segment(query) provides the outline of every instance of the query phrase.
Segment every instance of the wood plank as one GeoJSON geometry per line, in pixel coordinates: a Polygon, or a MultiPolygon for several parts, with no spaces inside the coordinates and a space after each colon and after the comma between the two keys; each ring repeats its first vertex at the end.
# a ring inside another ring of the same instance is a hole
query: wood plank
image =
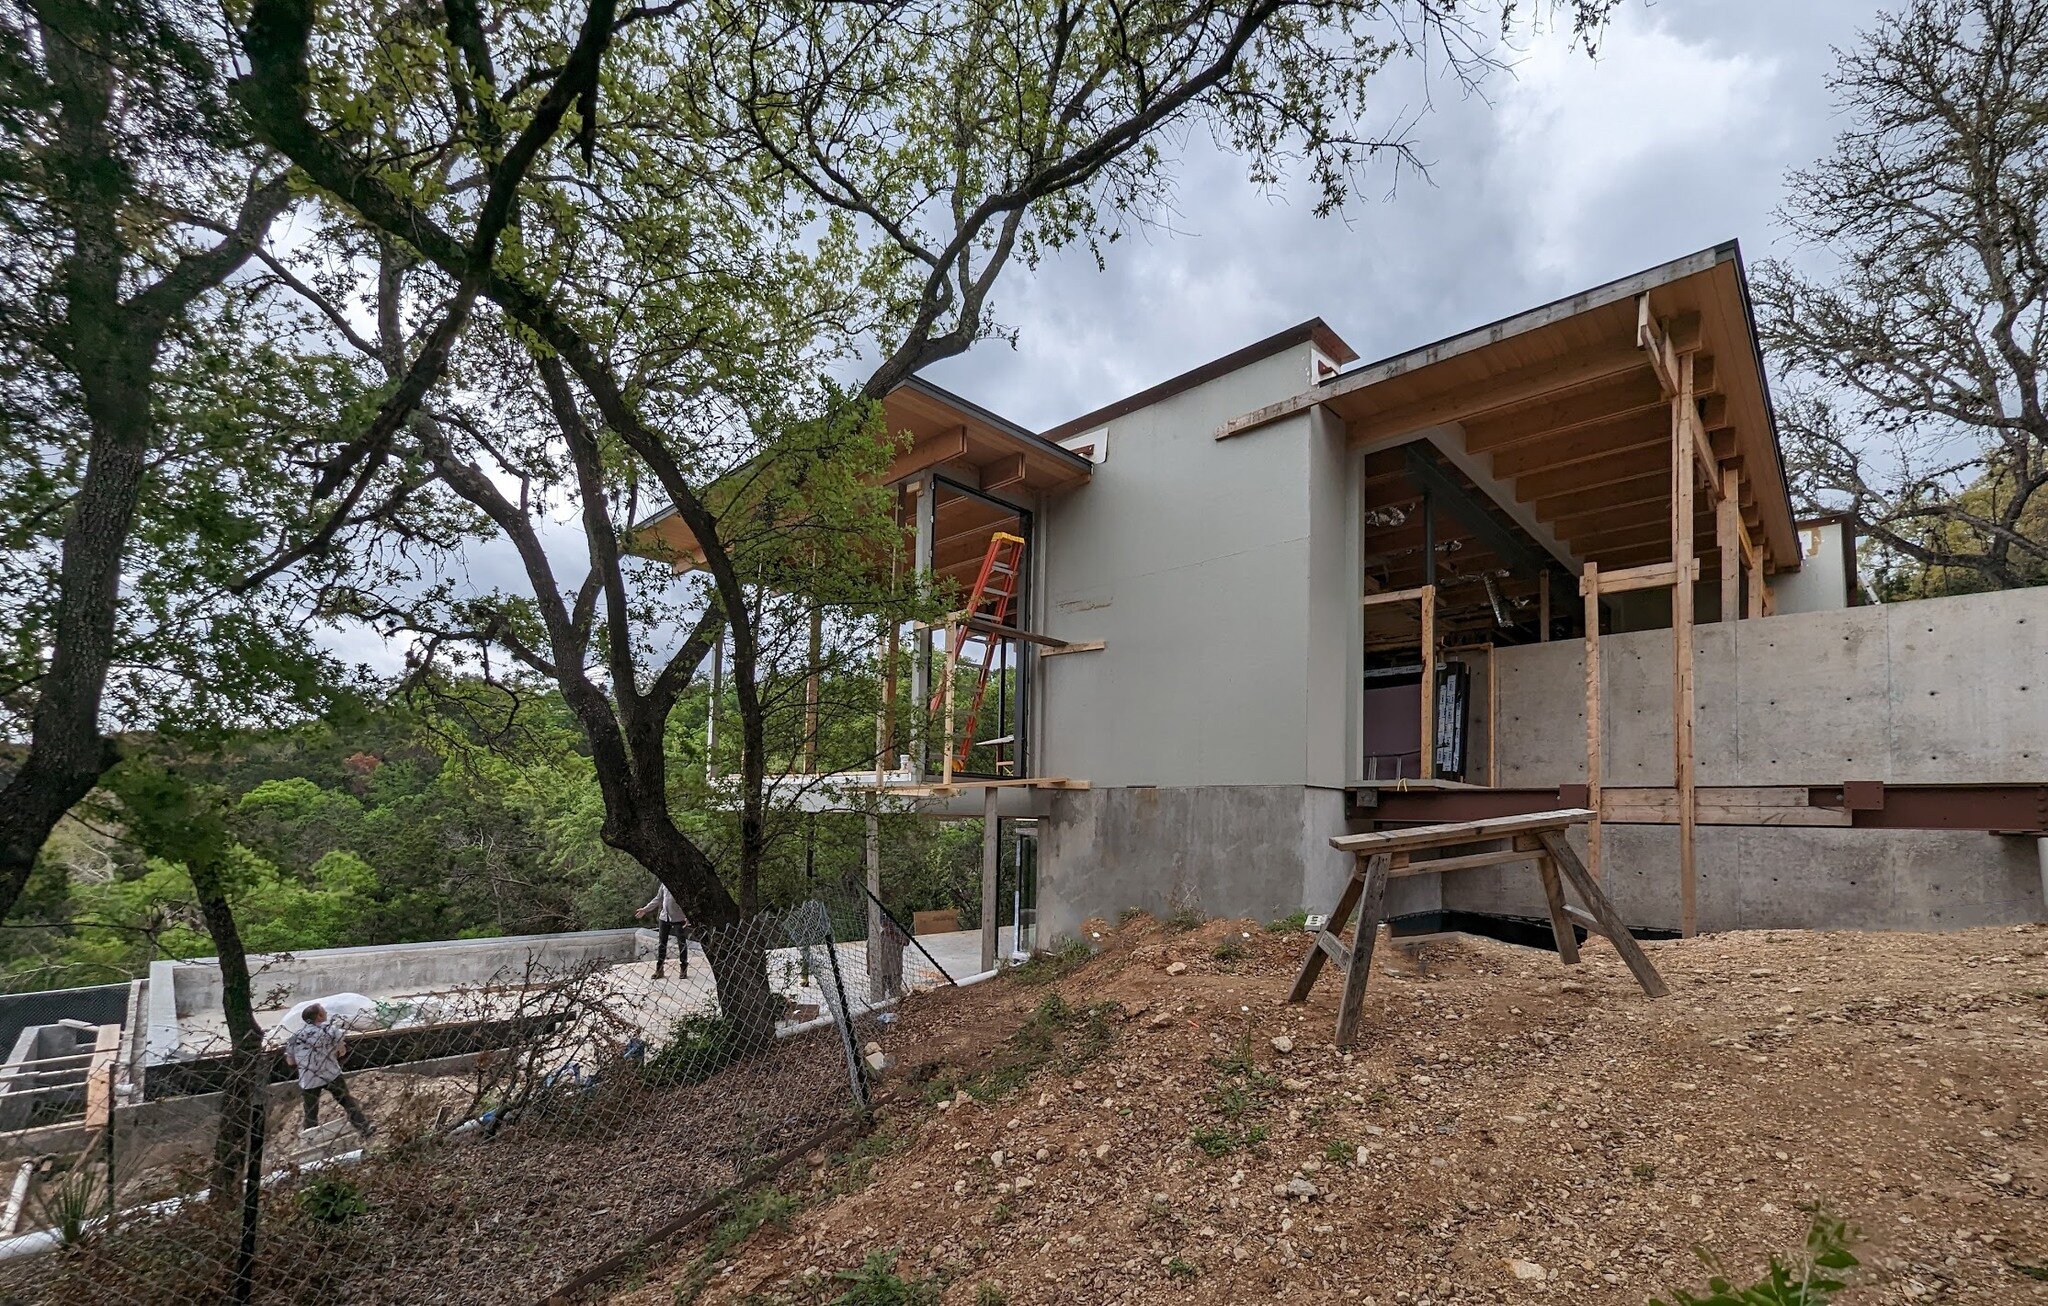
{"type": "Polygon", "coordinates": [[[1398,603],[1422,601],[1425,595],[1433,591],[1433,587],[1425,585],[1403,589],[1364,594],[1362,604],[1367,607],[1398,603]]]}
{"type": "Polygon", "coordinates": [[[1348,878],[1336,904],[1326,918],[1325,925],[1298,972],[1288,999],[1288,1003],[1299,1003],[1306,1000],[1327,958],[1322,942],[1323,936],[1339,934],[1365,889],[1361,872],[1363,868],[1354,863],[1353,872],[1348,878]]]}
{"type": "Polygon", "coordinates": [[[1652,376],[1634,372],[1615,381],[1576,392],[1568,397],[1545,401],[1492,418],[1466,424],[1466,450],[1471,453],[1496,453],[1529,441],[1662,412],[1665,398],[1652,376]]]}
{"type": "Polygon", "coordinates": [[[122,1029],[118,1024],[105,1024],[96,1027],[94,1044],[86,1070],[86,1102],[84,1124],[87,1129],[105,1129],[111,1120],[115,1097],[113,1079],[122,1029]]]}
{"type": "Polygon", "coordinates": [[[1391,868],[1391,874],[1397,877],[1436,873],[1438,874],[1541,859],[1542,853],[1536,850],[1511,849],[1407,862],[1391,868]]]}
{"type": "Polygon", "coordinates": [[[1603,935],[1609,939],[1646,993],[1653,998],[1667,996],[1668,987],[1628,930],[1624,921],[1561,834],[1543,830],[1537,836],[1559,870],[1589,908],[1603,935]]]}
{"type": "Polygon", "coordinates": [[[1457,843],[1495,841],[1516,835],[1559,830],[1594,819],[1594,811],[1582,808],[1565,808],[1545,812],[1486,818],[1467,822],[1443,824],[1334,836],[1329,839],[1331,848],[1355,854],[1406,851],[1441,847],[1457,843]]]}
{"type": "Polygon", "coordinates": [[[1562,961],[1569,965],[1580,964],[1581,958],[1569,908],[1563,895],[1558,870],[1545,853],[1537,858],[1537,869],[1544,893],[1555,946],[1562,961]]]}
{"type": "Polygon", "coordinates": [[[882,476],[882,484],[887,485],[937,466],[964,458],[968,450],[966,427],[961,427],[921,440],[908,449],[894,457],[882,476]]]}
{"type": "MultiPolygon", "coordinates": [[[[1633,567],[1606,570],[1599,573],[1598,594],[1605,595],[1672,586],[1677,581],[1678,571],[1670,561],[1633,567]]],[[[1691,578],[1697,578],[1700,569],[1698,559],[1694,557],[1688,570],[1691,578]]]]}
{"type": "MultiPolygon", "coordinates": [[[[1676,574],[1672,601],[1673,705],[1673,749],[1675,784],[1677,791],[1681,929],[1686,938],[1697,933],[1696,884],[1696,809],[1694,744],[1695,692],[1693,629],[1696,614],[1694,584],[1698,561],[1694,544],[1694,489],[1696,477],[1696,447],[1691,434],[1697,418],[1693,391],[1694,357],[1691,353],[1678,354],[1678,391],[1673,400],[1673,461],[1672,552],[1676,574]]],[[[1708,472],[1715,470],[1709,457],[1708,472]]]]}
{"type": "Polygon", "coordinates": [[[1740,616],[1740,507],[1739,474],[1734,467],[1721,468],[1722,494],[1716,509],[1716,541],[1719,552],[1720,590],[1720,621],[1733,624],[1740,616]]]}
{"type": "Polygon", "coordinates": [[[1104,640],[1062,642],[1056,646],[1041,648],[1039,655],[1042,658],[1103,650],[1107,646],[1104,640]]]}
{"type": "MultiPolygon", "coordinates": [[[[1395,407],[1350,422],[1352,446],[1386,440],[1420,430],[1508,410],[1551,396],[1598,384],[1640,369],[1644,361],[1640,350],[1624,345],[1612,345],[1528,364],[1470,384],[1458,386],[1448,395],[1395,407]]],[[[1327,393],[1320,397],[1326,402],[1339,396],[1327,393]]]]}
{"type": "Polygon", "coordinates": [[[1593,876],[1598,877],[1601,867],[1602,836],[1599,815],[1602,804],[1602,674],[1600,658],[1600,593],[1604,580],[1596,563],[1587,562],[1580,582],[1584,605],[1584,645],[1586,756],[1588,803],[1595,814],[1588,827],[1589,858],[1593,876]]]}
{"type": "Polygon", "coordinates": [[[1000,491],[1024,485],[1028,475],[1025,454],[1016,453],[981,466],[979,470],[979,488],[985,491],[1000,491]]]}
{"type": "Polygon", "coordinates": [[[1349,973],[1352,958],[1351,949],[1342,943],[1340,939],[1326,929],[1318,933],[1316,945],[1341,972],[1349,973]]]}
{"type": "Polygon", "coordinates": [[[1436,649],[1436,624],[1435,620],[1436,586],[1431,584],[1423,587],[1421,599],[1421,627],[1420,634],[1421,656],[1420,699],[1420,753],[1418,761],[1418,777],[1424,779],[1435,779],[1436,649]]]}
{"type": "Polygon", "coordinates": [[[1366,990],[1388,882],[1388,856],[1381,854],[1366,859],[1357,923],[1339,1006],[1335,1045],[1340,1051],[1354,1044],[1363,996],[1366,990]]]}

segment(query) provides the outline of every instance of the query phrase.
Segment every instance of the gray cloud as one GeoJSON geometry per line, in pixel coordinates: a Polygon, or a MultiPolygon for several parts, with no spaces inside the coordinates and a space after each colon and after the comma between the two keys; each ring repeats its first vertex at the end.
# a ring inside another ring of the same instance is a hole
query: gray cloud
{"type": "Polygon", "coordinates": [[[1820,156],[1836,128],[1824,82],[1835,46],[1850,45],[1879,9],[1874,0],[1737,0],[1731,3],[1632,5],[1620,12],[1593,61],[1556,38],[1539,38],[1481,99],[1442,82],[1392,82],[1388,114],[1429,94],[1430,109],[1415,131],[1430,177],[1403,176],[1390,196],[1383,173],[1336,218],[1316,220],[1302,189],[1266,196],[1247,183],[1242,165],[1200,138],[1187,142],[1176,209],[1162,229],[1117,242],[1103,272],[1084,251],[1069,251],[1004,283],[996,312],[1019,335],[1014,349],[998,341],[929,369],[930,378],[1031,427],[1045,428],[1311,316],[1322,316],[1367,359],[1398,352],[1733,237],[1752,261],[1773,253],[1798,259],[1773,218],[1785,171],[1820,156]]]}

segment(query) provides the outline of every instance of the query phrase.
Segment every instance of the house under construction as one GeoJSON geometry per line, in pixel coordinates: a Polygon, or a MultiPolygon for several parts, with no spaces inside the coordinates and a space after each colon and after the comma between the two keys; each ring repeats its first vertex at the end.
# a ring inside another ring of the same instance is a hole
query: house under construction
{"type": "MultiPolygon", "coordinates": [[[[1330,901],[1351,867],[1328,839],[1390,823],[1446,822],[1584,805],[1600,815],[1576,840],[1631,927],[1676,932],[1768,926],[1938,928],[2041,918],[2048,855],[2048,588],[1868,607],[1858,597],[1853,541],[1842,522],[1794,520],[1739,250],[1731,242],[1369,365],[1319,319],[1282,332],[1047,431],[1032,432],[918,379],[887,397],[886,414],[909,442],[887,473],[916,537],[916,566],[955,581],[967,602],[952,625],[902,633],[916,654],[904,696],[935,708],[933,737],[893,741],[879,783],[933,814],[988,815],[983,923],[992,928],[999,827],[1023,837],[1017,901],[1034,906],[1041,943],[1129,906],[1269,917],[1330,901]]],[[[1389,899],[1392,914],[1437,919],[1541,917],[1544,903],[1525,877],[1482,866],[1402,876],[1389,899]]]]}

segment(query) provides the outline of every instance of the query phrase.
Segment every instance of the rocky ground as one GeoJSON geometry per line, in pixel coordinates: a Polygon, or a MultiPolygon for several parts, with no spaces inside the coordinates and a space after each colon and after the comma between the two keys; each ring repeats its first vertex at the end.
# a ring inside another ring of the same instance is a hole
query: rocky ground
{"type": "Polygon", "coordinates": [[[1234,1301],[1643,1303],[1706,1287],[1705,1253],[1743,1285],[1761,1277],[1773,1255],[1798,1265],[1816,1203],[1858,1230],[1845,1302],[2048,1303],[2048,1162],[2037,1112],[2048,1077],[2048,929],[2026,927],[1931,935],[1738,933],[1649,947],[1674,993],[1648,1001],[1602,941],[1571,971],[1549,954],[1461,936],[1380,950],[1356,1051],[1332,1050],[1336,985],[1328,975],[1306,1007],[1284,1003],[1307,937],[1222,921],[1177,934],[1143,918],[1117,930],[1101,925],[1094,959],[922,999],[889,1035],[895,1101],[855,1157],[822,1158],[788,1181],[757,1232],[730,1221],[713,1247],[685,1246],[617,1299],[736,1303],[919,1300],[971,1303],[1234,1301]],[[847,1276],[866,1261],[868,1289],[847,1276]]]}

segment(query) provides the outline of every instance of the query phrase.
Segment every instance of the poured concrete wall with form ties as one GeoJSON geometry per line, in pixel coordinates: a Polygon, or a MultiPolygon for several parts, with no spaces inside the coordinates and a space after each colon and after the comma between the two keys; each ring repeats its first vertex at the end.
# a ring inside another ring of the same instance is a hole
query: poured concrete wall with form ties
{"type": "MultiPolygon", "coordinates": [[[[1347,779],[1359,591],[1349,455],[1343,425],[1314,410],[1227,441],[1213,438],[1227,419],[1302,391],[1311,349],[1305,340],[1108,422],[1107,456],[1086,487],[1045,505],[1039,574],[1041,628],[1063,640],[1104,640],[1102,652],[1039,661],[1038,771],[1088,780],[1091,791],[1052,794],[1041,830],[1039,900],[1042,941],[1072,935],[1088,916],[1192,904],[1209,913],[1270,917],[1302,908],[1325,910],[1349,864],[1326,841],[1344,831],[1342,787],[1347,779]]],[[[1434,888],[1401,886],[1397,910],[1434,910],[1434,888]]]]}
{"type": "MultiPolygon", "coordinates": [[[[1894,783],[2033,782],[2048,779],[2048,587],[1787,615],[1696,628],[1698,783],[1703,786],[1837,785],[1848,779],[1894,783]]],[[[1701,826],[1698,833],[1698,904],[1701,929],[1777,927],[1939,929],[2043,919],[2042,878],[2033,839],[1969,832],[1701,826]]],[[[1572,641],[1499,650],[1497,755],[1502,786],[1545,786],[1584,780],[1585,740],[1582,647],[1572,641]]],[[[1669,630],[1603,637],[1603,783],[1609,787],[1672,784],[1669,630]]],[[[1679,910],[1675,827],[1606,825],[1603,856],[1608,890],[1633,926],[1675,929],[1679,910]]],[[[1538,916],[1543,905],[1514,871],[1458,873],[1443,884],[1445,909],[1538,916]]]]}

